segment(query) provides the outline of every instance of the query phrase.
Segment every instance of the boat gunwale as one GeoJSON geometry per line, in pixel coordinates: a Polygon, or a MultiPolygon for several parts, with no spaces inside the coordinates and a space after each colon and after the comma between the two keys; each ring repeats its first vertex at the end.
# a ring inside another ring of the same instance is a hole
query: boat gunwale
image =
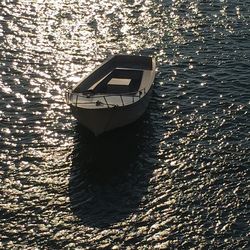
{"type": "Polygon", "coordinates": [[[126,97],[131,97],[132,99],[137,97],[139,99],[138,100],[131,102],[133,103],[119,105],[115,104],[108,103],[105,101],[106,102],[101,104],[104,104],[108,107],[103,107],[99,106],[99,109],[102,108],[122,107],[131,105],[137,102],[145,96],[149,92],[153,85],[152,83],[147,91],[146,92],[146,88],[139,90],[135,92],[126,93],[118,94],[95,94],[91,95],[87,94],[85,95],[82,93],[66,92],[66,100],[67,104],[80,108],[84,108],[89,109],[86,107],[80,107],[79,104],[84,104],[88,105],[92,104],[93,105],[98,106],[97,101],[92,101],[81,103],[79,103],[77,99],[80,97],[84,97],[88,99],[92,98],[103,98],[105,99],[107,97],[121,97],[119,98],[126,97]],[[76,95],[76,100],[75,102],[71,101],[73,95],[76,95]]]}
{"type": "MultiPolygon", "coordinates": [[[[141,104],[139,103],[144,101],[144,98],[141,98],[136,101],[132,103],[125,105],[121,106],[117,105],[110,105],[110,107],[107,106],[105,107],[100,108],[100,106],[96,106],[95,108],[91,108],[91,109],[87,107],[81,107],[70,104],[68,105],[71,107],[75,109],[79,109],[95,111],[99,111],[104,110],[102,111],[106,110],[119,109],[123,110],[124,108],[128,108],[135,105],[137,105],[141,104]]],[[[151,85],[149,89],[145,94],[143,97],[145,97],[151,94],[151,93],[153,89],[153,85],[151,85]]]]}

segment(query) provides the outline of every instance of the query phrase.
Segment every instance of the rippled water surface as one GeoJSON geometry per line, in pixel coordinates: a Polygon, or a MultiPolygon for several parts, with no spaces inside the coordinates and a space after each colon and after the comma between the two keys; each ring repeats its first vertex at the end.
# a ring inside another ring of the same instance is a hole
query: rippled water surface
{"type": "Polygon", "coordinates": [[[247,249],[249,245],[249,217],[250,112],[250,0],[191,1],[179,0],[146,0],[60,1],[1,0],[0,7],[0,213],[0,249],[201,249],[247,249]],[[108,56],[115,53],[129,53],[156,56],[158,68],[152,99],[144,117],[133,125],[96,138],[77,123],[64,101],[64,91],[87,74],[108,56]]]}

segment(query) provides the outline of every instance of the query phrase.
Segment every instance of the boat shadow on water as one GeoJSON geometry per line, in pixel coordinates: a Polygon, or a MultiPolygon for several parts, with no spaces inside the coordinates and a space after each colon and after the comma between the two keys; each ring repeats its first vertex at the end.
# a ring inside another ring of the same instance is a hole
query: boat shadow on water
{"type": "Polygon", "coordinates": [[[154,166],[154,153],[156,150],[154,141],[153,130],[145,116],[149,116],[148,111],[144,116],[136,122],[126,127],[95,137],[82,127],[77,125],[76,129],[75,148],[72,157],[72,163],[71,174],[69,184],[69,191],[71,207],[72,212],[79,218],[81,224],[88,226],[101,228],[113,225],[122,221],[139,209],[142,199],[147,193],[149,182],[154,166]]]}

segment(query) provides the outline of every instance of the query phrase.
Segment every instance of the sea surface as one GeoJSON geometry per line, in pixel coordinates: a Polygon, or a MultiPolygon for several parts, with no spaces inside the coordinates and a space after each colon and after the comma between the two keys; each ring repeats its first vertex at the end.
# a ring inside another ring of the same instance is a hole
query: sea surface
{"type": "Polygon", "coordinates": [[[0,249],[249,249],[250,229],[250,180],[249,176],[250,158],[250,0],[244,0],[84,0],[42,0],[1,0],[0,5],[0,249]],[[77,123],[65,102],[64,96],[66,89],[73,86],[81,77],[85,76],[109,56],[117,53],[137,54],[155,56],[157,61],[157,71],[152,99],[144,116],[132,125],[103,135],[96,138],[77,123]]]}

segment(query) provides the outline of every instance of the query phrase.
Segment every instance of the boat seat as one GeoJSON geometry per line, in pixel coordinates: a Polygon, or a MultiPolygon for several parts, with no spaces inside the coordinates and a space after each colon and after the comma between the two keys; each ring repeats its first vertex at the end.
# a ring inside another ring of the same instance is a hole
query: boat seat
{"type": "Polygon", "coordinates": [[[140,70],[126,69],[115,69],[98,83],[92,90],[96,93],[109,93],[113,94],[120,93],[127,93],[134,92],[138,90],[140,86],[143,73],[144,72],[140,70]]]}

